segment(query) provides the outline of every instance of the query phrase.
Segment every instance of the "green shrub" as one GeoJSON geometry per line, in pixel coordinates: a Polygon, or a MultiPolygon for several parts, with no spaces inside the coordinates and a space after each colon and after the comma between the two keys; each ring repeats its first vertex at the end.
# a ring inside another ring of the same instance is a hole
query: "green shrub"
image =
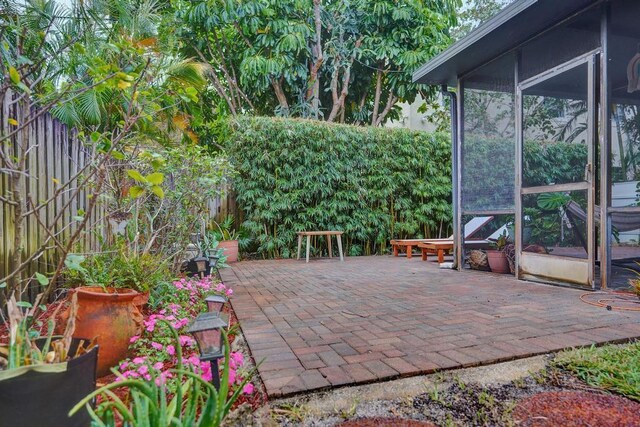
{"type": "Polygon", "coordinates": [[[352,255],[383,253],[390,238],[447,236],[450,232],[451,210],[451,184],[450,137],[445,134],[433,134],[402,129],[390,129],[328,124],[315,121],[253,117],[242,117],[228,123],[223,143],[238,174],[234,180],[238,205],[244,214],[244,225],[253,236],[258,253],[266,257],[290,257],[295,255],[296,231],[317,229],[324,230],[336,229],[344,231],[345,252],[352,255]]]}
{"type": "Polygon", "coordinates": [[[88,257],[76,257],[82,265],[73,269],[68,262],[64,273],[65,285],[69,287],[88,286],[100,286],[120,288],[130,288],[140,292],[152,291],[158,284],[171,279],[173,274],[164,256],[147,253],[139,254],[131,250],[122,241],[101,253],[94,254],[88,257]]]}

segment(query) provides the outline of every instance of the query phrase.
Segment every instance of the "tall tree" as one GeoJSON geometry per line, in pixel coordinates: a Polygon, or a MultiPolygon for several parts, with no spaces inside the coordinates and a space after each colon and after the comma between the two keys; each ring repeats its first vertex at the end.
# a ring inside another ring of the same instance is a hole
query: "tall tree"
{"type": "Polygon", "coordinates": [[[452,35],[455,40],[459,40],[477,27],[491,18],[514,0],[464,0],[464,4],[458,16],[458,26],[452,30],[452,35]]]}
{"type": "Polygon", "coordinates": [[[216,96],[226,111],[234,115],[245,112],[260,114],[303,117],[379,126],[395,113],[394,108],[399,101],[412,101],[420,91],[427,98],[430,93],[426,86],[412,84],[412,71],[450,44],[449,29],[456,24],[456,10],[461,0],[345,0],[340,2],[323,0],[204,0],[198,3],[179,0],[173,4],[182,23],[180,28],[184,49],[188,54],[210,64],[213,70],[211,80],[216,96]]]}

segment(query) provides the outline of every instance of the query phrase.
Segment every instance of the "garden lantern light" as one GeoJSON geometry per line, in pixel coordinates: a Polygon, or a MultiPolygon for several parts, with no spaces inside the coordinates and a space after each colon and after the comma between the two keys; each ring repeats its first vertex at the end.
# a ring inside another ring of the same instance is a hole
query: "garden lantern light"
{"type": "Polygon", "coordinates": [[[221,313],[224,306],[228,301],[228,298],[222,295],[217,295],[213,294],[206,297],[205,300],[207,304],[209,313],[221,313]]]}
{"type": "Polygon", "coordinates": [[[209,268],[209,258],[208,258],[201,256],[193,259],[194,264],[195,263],[197,271],[198,276],[201,277],[207,276],[206,275],[209,268]]]}
{"type": "Polygon", "coordinates": [[[228,321],[223,318],[217,313],[203,313],[198,316],[188,329],[188,332],[193,335],[199,349],[201,361],[208,361],[211,363],[212,383],[218,390],[220,386],[220,381],[218,367],[218,360],[224,357],[224,339],[222,331],[228,325],[228,321]]]}

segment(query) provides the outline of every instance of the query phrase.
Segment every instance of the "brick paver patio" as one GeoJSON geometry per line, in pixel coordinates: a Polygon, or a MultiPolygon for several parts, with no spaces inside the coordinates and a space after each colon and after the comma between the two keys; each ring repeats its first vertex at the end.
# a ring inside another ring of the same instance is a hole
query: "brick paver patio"
{"type": "Polygon", "coordinates": [[[429,373],[439,370],[493,363],[572,347],[640,337],[640,312],[609,311],[582,303],[579,298],[584,291],[517,281],[511,276],[486,273],[440,270],[435,263],[391,257],[349,257],[342,263],[336,260],[296,261],[292,260],[240,262],[222,271],[223,280],[235,290],[232,303],[255,361],[264,360],[258,371],[271,398],[330,387],[429,373]]]}

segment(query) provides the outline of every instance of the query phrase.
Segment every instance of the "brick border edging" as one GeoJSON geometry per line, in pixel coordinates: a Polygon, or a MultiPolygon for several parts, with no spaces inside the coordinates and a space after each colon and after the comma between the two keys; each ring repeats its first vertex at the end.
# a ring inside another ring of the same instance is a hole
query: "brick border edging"
{"type": "MultiPolygon", "coordinates": [[[[430,369],[418,371],[414,373],[409,373],[383,377],[377,379],[323,387],[288,393],[283,393],[267,394],[268,399],[282,399],[301,396],[305,396],[314,393],[321,393],[344,388],[374,384],[387,382],[402,379],[434,374],[436,373],[452,371],[460,369],[473,368],[524,359],[537,356],[555,354],[559,352],[564,351],[586,348],[591,346],[600,347],[608,345],[624,344],[640,340],[640,335],[634,337],[615,339],[610,341],[598,342],[581,346],[569,347],[550,351],[536,352],[510,357],[505,357],[490,359],[486,361],[465,363],[454,366],[435,369],[430,369]]],[[[249,344],[248,346],[251,354],[251,350],[249,344]]]]}

